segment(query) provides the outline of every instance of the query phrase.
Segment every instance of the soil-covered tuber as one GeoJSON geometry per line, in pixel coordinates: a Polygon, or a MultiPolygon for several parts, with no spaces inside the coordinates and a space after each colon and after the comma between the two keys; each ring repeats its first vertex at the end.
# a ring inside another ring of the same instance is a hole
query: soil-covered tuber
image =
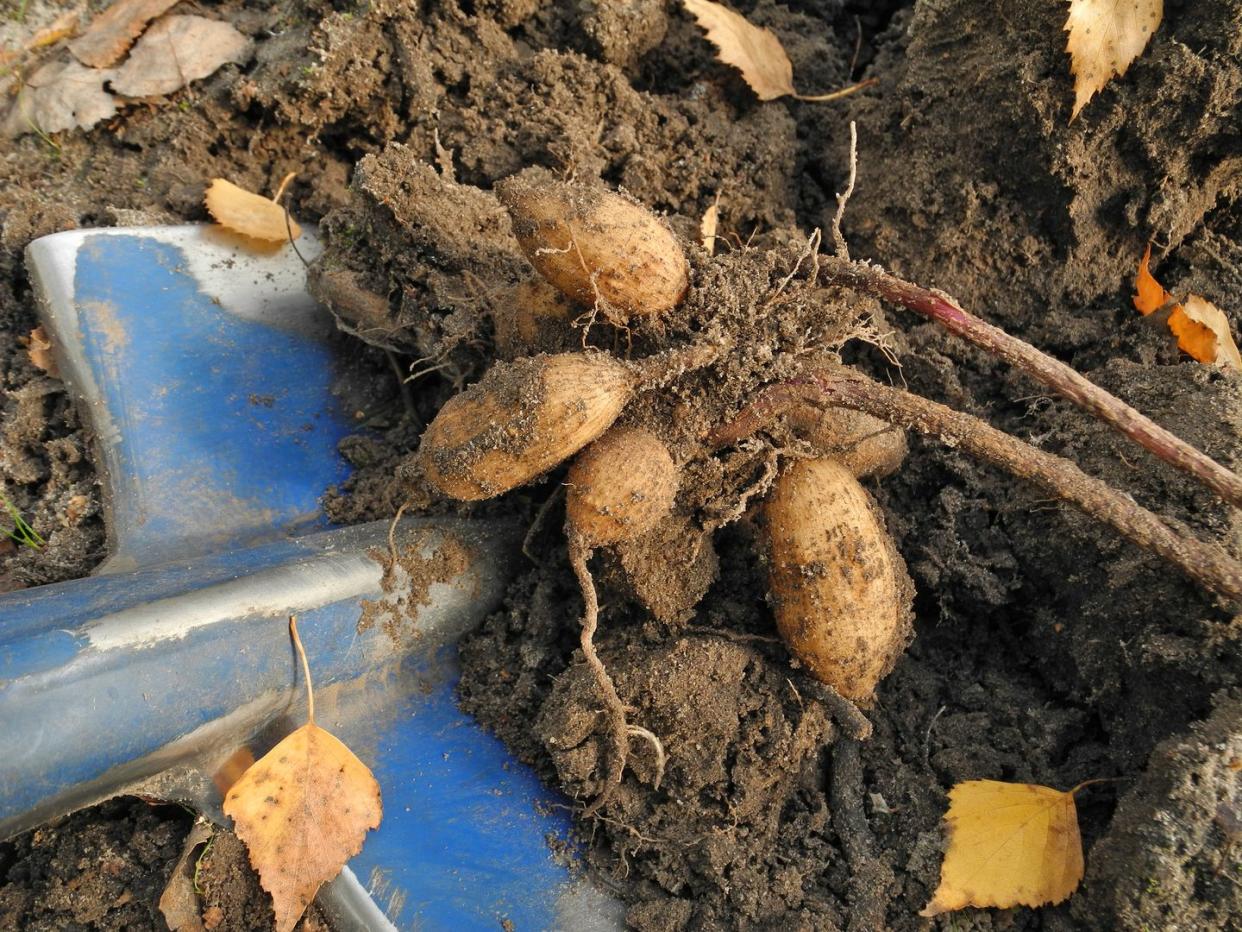
{"type": "Polygon", "coordinates": [[[637,379],[629,367],[604,353],[586,352],[526,357],[493,366],[478,383],[446,402],[424,433],[419,449],[427,481],[441,493],[460,500],[473,501],[497,496],[535,478],[571,456],[609,428],[631,396],[637,379]]]}
{"type": "Polygon", "coordinates": [[[581,536],[588,546],[595,547],[631,539],[648,531],[671,511],[678,486],[677,469],[667,448],[655,435],[641,428],[614,427],[584,450],[576,459],[568,474],[566,507],[568,527],[581,536]]]}
{"type": "Polygon", "coordinates": [[[770,586],[778,629],[795,656],[819,679],[852,701],[869,702],[879,681],[892,669],[911,637],[912,584],[871,499],[848,468],[830,459],[797,460],[780,476],[765,507],[770,569],[770,586]]]}
{"type": "Polygon", "coordinates": [[[689,287],[688,263],[677,240],[665,224],[644,207],[601,187],[560,182],[543,170],[529,169],[496,185],[496,194],[510,213],[516,238],[526,256],[541,275],[571,298],[590,307],[598,307],[615,323],[623,323],[631,318],[656,317],[679,304],[689,287]]]}

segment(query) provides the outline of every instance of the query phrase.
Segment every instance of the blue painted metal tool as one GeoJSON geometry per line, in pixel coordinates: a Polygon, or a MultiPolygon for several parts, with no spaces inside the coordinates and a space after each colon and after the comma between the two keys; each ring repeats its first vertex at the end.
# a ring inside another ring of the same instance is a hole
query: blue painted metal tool
{"type": "MultiPolygon", "coordinates": [[[[237,769],[302,722],[302,697],[286,621],[295,613],[316,674],[318,721],[344,739],[375,772],[383,790],[384,823],[321,898],[342,929],[497,929],[506,919],[520,929],[615,929],[621,924],[617,907],[554,859],[545,836],[566,836],[568,821],[531,774],[455,706],[456,640],[498,604],[516,553],[515,528],[449,520],[403,520],[390,539],[387,523],[331,530],[318,505],[325,488],[348,475],[336,449],[350,422],[333,390],[332,325],[304,291],[304,266],[288,246],[261,257],[212,227],[185,227],[62,232],[31,244],[28,259],[45,327],[52,336],[61,370],[96,435],[111,555],[94,577],[0,596],[0,839],[124,791],[183,801],[220,820],[220,791],[237,769]]],[[[318,252],[310,236],[301,251],[318,252]]]]}

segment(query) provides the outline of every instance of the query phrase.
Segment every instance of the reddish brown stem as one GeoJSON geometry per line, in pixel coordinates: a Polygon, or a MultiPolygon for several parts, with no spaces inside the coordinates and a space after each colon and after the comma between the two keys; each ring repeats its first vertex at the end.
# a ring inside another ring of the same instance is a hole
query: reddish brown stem
{"type": "Polygon", "coordinates": [[[1136,545],[1155,553],[1210,590],[1232,599],[1242,599],[1242,565],[1219,547],[1176,532],[1161,519],[1065,459],[1038,449],[977,419],[921,397],[889,387],[846,370],[812,372],[802,380],[771,386],[732,421],[717,429],[709,439],[717,445],[732,443],[756,430],[794,404],[807,401],[855,409],[930,436],[1035,483],[1094,518],[1108,524],[1136,545]]]}
{"type": "Polygon", "coordinates": [[[835,281],[887,299],[938,322],[948,330],[1013,365],[1119,430],[1157,457],[1196,477],[1233,506],[1242,507],[1242,478],[1165,429],[1069,367],[1027,343],[978,318],[961,308],[954,299],[940,291],[927,289],[891,275],[876,266],[820,256],[820,273],[835,281]]]}

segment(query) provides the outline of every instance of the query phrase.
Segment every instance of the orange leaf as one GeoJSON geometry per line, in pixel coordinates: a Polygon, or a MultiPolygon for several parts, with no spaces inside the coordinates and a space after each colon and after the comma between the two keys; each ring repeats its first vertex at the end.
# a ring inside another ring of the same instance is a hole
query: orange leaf
{"type": "Polygon", "coordinates": [[[348,859],[360,851],[366,831],[378,827],[381,817],[380,787],[369,770],[339,739],[313,723],[314,707],[308,666],[293,620],[289,623],[308,684],[309,722],[282,740],[243,774],[226,795],[223,811],[234,820],[236,833],[248,847],[251,863],[259,875],[262,886],[272,895],[277,932],[290,932],[322,884],[337,875],[348,859]]]}
{"type": "Polygon", "coordinates": [[[1149,242],[1143,257],[1140,262],[1134,283],[1136,292],[1133,298],[1135,307],[1144,315],[1152,313],[1171,300],[1172,296],[1154,279],[1149,270],[1151,247],[1149,242]]]}
{"type": "Polygon", "coordinates": [[[1242,371],[1242,358],[1231,334],[1227,318],[1221,310],[1200,296],[1192,293],[1187,296],[1186,302],[1178,307],[1170,317],[1169,326],[1177,337],[1179,347],[1198,361],[1242,371]]]}
{"type": "Polygon", "coordinates": [[[1008,908],[1017,905],[1038,906],[1062,902],[1076,889],[1082,877],[1084,865],[1073,791],[1063,792],[1044,786],[983,780],[959,783],[949,792],[950,807],[944,818],[949,843],[942,866],[940,883],[933,897],[919,915],[926,917],[971,906],[1008,908]]]}
{"type": "MultiPolygon", "coordinates": [[[[1233,339],[1227,318],[1223,312],[1201,296],[1189,294],[1185,303],[1172,305],[1167,322],[1168,327],[1177,339],[1179,348],[1197,361],[1242,371],[1242,357],[1233,339]]],[[[1136,309],[1147,315],[1172,302],[1174,297],[1156,281],[1149,271],[1149,264],[1151,248],[1149,244],[1139,265],[1134,283],[1136,291],[1133,299],[1136,309]]]]}
{"type": "Polygon", "coordinates": [[[216,178],[205,192],[205,203],[210,214],[218,223],[234,232],[267,242],[282,242],[290,238],[297,239],[302,230],[291,218],[287,229],[284,208],[275,200],[270,200],[239,187],[224,179],[216,178]]]}
{"type": "Polygon", "coordinates": [[[1071,122],[1096,92],[1103,88],[1114,75],[1123,76],[1130,64],[1143,50],[1162,18],[1164,0],[1070,0],[1070,10],[1064,29],[1069,35],[1066,49],[1071,57],[1071,71],[1075,78],[1075,102],[1071,116],[1071,122]]]}

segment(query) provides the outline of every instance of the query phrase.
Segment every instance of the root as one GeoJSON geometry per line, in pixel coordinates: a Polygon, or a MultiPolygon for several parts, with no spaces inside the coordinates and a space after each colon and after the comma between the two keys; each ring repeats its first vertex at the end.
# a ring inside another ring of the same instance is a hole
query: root
{"type": "Polygon", "coordinates": [[[715,430],[709,439],[721,447],[757,430],[796,403],[837,405],[858,410],[932,437],[1038,485],[1112,528],[1136,545],[1158,555],[1209,590],[1233,600],[1242,599],[1242,565],[1218,546],[1201,541],[1186,533],[1182,533],[1107,484],[1084,473],[1072,462],[1034,447],[999,430],[974,417],[904,391],[886,386],[851,371],[837,369],[812,372],[803,378],[769,387],[732,421],[715,430]]]}
{"type": "Polygon", "coordinates": [[[658,789],[663,778],[667,761],[667,756],[661,739],[648,729],[635,725],[627,724],[627,734],[631,737],[638,737],[647,741],[653,748],[655,755],[655,773],[653,781],[653,787],[658,789]]]}
{"type": "Polygon", "coordinates": [[[877,845],[867,820],[863,800],[864,778],[859,741],[843,738],[834,745],[829,793],[835,830],[850,866],[850,914],[846,932],[866,932],[887,927],[888,890],[894,881],[892,866],[877,853],[877,845]]]}
{"type": "MultiPolygon", "coordinates": [[[[620,783],[628,759],[631,728],[627,720],[625,708],[605,667],[596,652],[593,639],[597,629],[599,608],[594,583],[587,564],[591,551],[579,535],[571,530],[569,534],[569,559],[580,586],[584,602],[584,612],[582,620],[581,645],[586,662],[593,675],[599,692],[603,700],[611,753],[602,791],[583,811],[584,816],[593,814],[605,804],[620,783]]],[[[663,745],[656,739],[658,773],[662,776],[663,745]]],[[[654,738],[656,737],[644,729],[638,729],[654,738]]]]}
{"type": "Polygon", "coordinates": [[[1019,369],[1117,429],[1156,456],[1196,478],[1234,506],[1242,507],[1242,478],[1070,368],[1031,345],[968,313],[949,295],[904,281],[871,264],[824,256],[820,258],[826,278],[894,302],[931,319],[952,332],[1019,369]]]}

